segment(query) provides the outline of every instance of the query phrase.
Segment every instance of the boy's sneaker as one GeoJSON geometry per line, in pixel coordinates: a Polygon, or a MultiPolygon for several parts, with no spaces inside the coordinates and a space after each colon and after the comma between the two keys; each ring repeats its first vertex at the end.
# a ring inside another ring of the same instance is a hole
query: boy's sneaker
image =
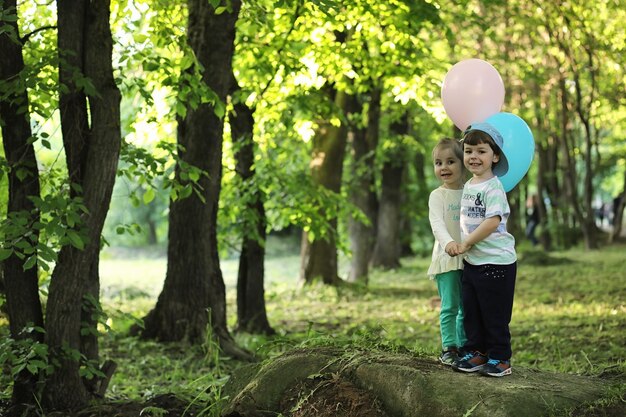
{"type": "Polygon", "coordinates": [[[467,353],[467,354],[452,364],[452,368],[457,371],[465,372],[470,373],[476,372],[482,369],[488,362],[488,358],[484,355],[477,351],[467,353]]]}
{"type": "Polygon", "coordinates": [[[481,375],[497,377],[503,377],[501,376],[511,375],[512,369],[509,361],[505,361],[494,359],[490,359],[484,367],[480,371],[481,375]]]}
{"type": "Polygon", "coordinates": [[[446,348],[446,350],[442,351],[442,352],[438,359],[442,364],[451,366],[453,363],[459,359],[458,352],[456,348],[446,348]]]}

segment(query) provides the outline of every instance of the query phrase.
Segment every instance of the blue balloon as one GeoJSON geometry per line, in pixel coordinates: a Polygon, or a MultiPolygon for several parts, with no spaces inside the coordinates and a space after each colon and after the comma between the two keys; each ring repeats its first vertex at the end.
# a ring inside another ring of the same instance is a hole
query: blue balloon
{"type": "Polygon", "coordinates": [[[503,185],[506,192],[508,192],[514,188],[528,172],[534,156],[535,145],[533,135],[530,129],[523,119],[513,114],[504,112],[500,112],[486,119],[485,122],[491,124],[501,135],[503,139],[503,147],[502,151],[508,162],[508,171],[499,178],[503,185]]]}

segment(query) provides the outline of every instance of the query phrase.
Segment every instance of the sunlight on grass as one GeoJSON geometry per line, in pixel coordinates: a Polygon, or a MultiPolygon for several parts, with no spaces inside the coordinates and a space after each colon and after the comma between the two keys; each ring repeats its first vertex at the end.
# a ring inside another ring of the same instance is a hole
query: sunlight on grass
{"type": "MultiPolygon", "coordinates": [[[[616,365],[622,366],[625,357],[624,332],[626,325],[626,266],[623,261],[624,247],[616,246],[597,252],[575,250],[540,256],[547,265],[532,265],[532,256],[521,256],[511,329],[515,363],[522,365],[539,366],[548,370],[572,372],[590,372],[616,365]]],[[[266,298],[269,321],[279,333],[282,345],[296,345],[312,334],[336,337],[367,332],[410,348],[430,352],[434,355],[439,350],[438,301],[435,284],[424,275],[429,261],[425,258],[404,259],[402,268],[396,271],[373,271],[368,290],[348,287],[332,288],[317,286],[302,289],[297,286],[299,256],[289,256],[266,259],[266,298]]],[[[103,298],[112,310],[113,321],[127,322],[118,329],[128,328],[130,313],[140,317],[151,308],[162,286],[166,265],[164,259],[110,260],[101,262],[103,298]]],[[[221,263],[227,287],[228,321],[234,327],[236,320],[236,273],[238,265],[237,260],[226,260],[221,263]]],[[[251,349],[271,350],[273,341],[257,338],[251,349]]]]}
{"type": "MultiPolygon", "coordinates": [[[[100,272],[102,296],[106,298],[114,298],[123,292],[130,293],[136,292],[138,296],[143,292],[148,297],[156,299],[162,289],[167,270],[167,260],[163,258],[149,258],[127,259],[105,258],[100,261],[100,272]]],[[[265,263],[267,283],[280,282],[288,282],[296,285],[299,268],[299,256],[289,256],[280,258],[267,259],[265,263]]],[[[229,259],[219,262],[225,283],[227,289],[236,288],[238,265],[238,259],[229,259]]]]}

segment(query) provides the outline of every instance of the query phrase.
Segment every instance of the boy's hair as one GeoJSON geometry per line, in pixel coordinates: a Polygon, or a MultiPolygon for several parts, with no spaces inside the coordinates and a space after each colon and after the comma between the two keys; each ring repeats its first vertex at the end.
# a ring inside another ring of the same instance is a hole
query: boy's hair
{"type": "Polygon", "coordinates": [[[484,143],[488,144],[493,151],[496,156],[501,156],[502,152],[500,148],[491,136],[485,132],[478,130],[471,130],[467,132],[462,140],[463,144],[473,145],[472,146],[484,143]]]}
{"type": "Polygon", "coordinates": [[[457,139],[449,138],[443,138],[437,143],[433,149],[432,154],[432,158],[434,162],[435,156],[435,152],[438,150],[448,149],[452,149],[455,156],[462,162],[463,160],[463,151],[462,147],[460,143],[457,139]]]}

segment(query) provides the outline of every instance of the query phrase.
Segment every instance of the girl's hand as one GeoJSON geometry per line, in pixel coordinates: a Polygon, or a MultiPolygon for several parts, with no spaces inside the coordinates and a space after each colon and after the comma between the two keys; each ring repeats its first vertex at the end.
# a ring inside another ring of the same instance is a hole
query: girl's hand
{"type": "Polygon", "coordinates": [[[450,256],[456,256],[462,252],[459,252],[459,244],[456,242],[451,242],[447,244],[445,248],[445,252],[450,256]]]}

